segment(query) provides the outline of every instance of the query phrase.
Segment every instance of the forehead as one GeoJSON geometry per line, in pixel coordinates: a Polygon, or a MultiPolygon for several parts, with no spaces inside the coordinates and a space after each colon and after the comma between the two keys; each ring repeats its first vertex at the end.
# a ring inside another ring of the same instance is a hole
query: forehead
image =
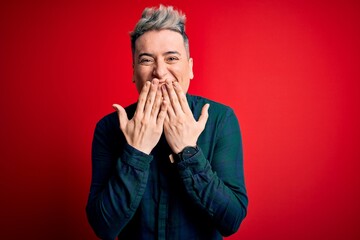
{"type": "Polygon", "coordinates": [[[177,32],[169,30],[153,30],[146,32],[136,40],[135,45],[136,48],[134,53],[139,54],[144,52],[154,54],[160,53],[159,54],[170,51],[177,51],[180,53],[185,53],[185,47],[183,38],[181,34],[177,32]]]}

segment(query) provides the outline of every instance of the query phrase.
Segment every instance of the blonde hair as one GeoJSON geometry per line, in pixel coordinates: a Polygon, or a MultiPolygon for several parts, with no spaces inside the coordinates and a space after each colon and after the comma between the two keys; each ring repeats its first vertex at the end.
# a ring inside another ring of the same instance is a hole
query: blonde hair
{"type": "Polygon", "coordinates": [[[132,53],[134,57],[135,49],[135,43],[138,38],[148,31],[155,30],[163,30],[165,29],[174,31],[180,33],[183,37],[185,48],[187,52],[188,57],[190,56],[189,51],[189,43],[188,38],[185,32],[185,26],[186,16],[181,11],[175,10],[172,6],[168,6],[160,5],[159,8],[151,7],[153,8],[145,8],[142,14],[141,18],[137,23],[133,31],[130,33],[132,53]]]}

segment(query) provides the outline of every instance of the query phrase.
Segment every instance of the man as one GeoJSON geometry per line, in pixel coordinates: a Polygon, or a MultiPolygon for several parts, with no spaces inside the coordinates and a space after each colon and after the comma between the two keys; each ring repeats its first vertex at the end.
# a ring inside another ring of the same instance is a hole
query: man
{"type": "Polygon", "coordinates": [[[92,153],[92,162],[93,172],[90,193],[86,209],[89,222],[98,237],[105,239],[160,239],[181,240],[200,239],[204,240],[221,239],[236,232],[245,216],[247,209],[247,197],[244,181],[241,137],[238,121],[232,109],[219,103],[187,93],[193,74],[193,60],[190,56],[188,39],[185,30],[185,16],[172,8],[161,6],[157,8],[146,8],[131,35],[133,58],[133,80],[139,93],[138,102],[125,108],[114,103],[115,112],[106,116],[98,122],[94,135],[92,153]]]}

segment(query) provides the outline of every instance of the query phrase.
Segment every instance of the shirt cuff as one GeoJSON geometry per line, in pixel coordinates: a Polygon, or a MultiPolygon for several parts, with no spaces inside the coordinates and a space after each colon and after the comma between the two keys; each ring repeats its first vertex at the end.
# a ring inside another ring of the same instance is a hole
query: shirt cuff
{"type": "Polygon", "coordinates": [[[142,152],[133,147],[126,143],[124,146],[122,155],[121,156],[122,161],[127,164],[132,166],[137,169],[141,170],[145,170],[149,168],[150,162],[152,161],[153,157],[152,155],[149,155],[142,152]]]}
{"type": "Polygon", "coordinates": [[[196,154],[189,158],[178,163],[177,166],[178,169],[181,177],[185,178],[198,173],[204,171],[208,162],[200,148],[199,147],[199,151],[196,154]]]}

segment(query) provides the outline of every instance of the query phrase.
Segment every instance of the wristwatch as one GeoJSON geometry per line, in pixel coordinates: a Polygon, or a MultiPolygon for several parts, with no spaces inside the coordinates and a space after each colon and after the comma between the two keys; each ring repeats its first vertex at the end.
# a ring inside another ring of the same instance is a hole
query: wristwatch
{"type": "Polygon", "coordinates": [[[171,163],[178,163],[182,161],[186,160],[195,155],[199,150],[199,149],[196,145],[195,147],[191,146],[186,146],[182,151],[177,154],[170,154],[169,158],[170,158],[171,163]]]}

